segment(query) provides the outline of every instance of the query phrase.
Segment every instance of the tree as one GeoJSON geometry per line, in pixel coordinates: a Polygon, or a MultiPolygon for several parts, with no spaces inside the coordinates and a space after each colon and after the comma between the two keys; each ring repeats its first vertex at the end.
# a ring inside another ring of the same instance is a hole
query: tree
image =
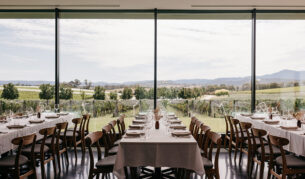
{"type": "Polygon", "coordinates": [[[94,90],[94,93],[93,98],[97,100],[105,100],[105,88],[104,88],[100,86],[96,86],[94,90]]]}
{"type": "Polygon", "coordinates": [[[73,97],[73,93],[71,88],[66,88],[60,87],[59,94],[59,98],[62,99],[67,99],[65,100],[69,99],[72,99],[73,97]]]}
{"type": "Polygon", "coordinates": [[[151,99],[155,98],[154,97],[154,88],[150,88],[147,93],[146,98],[151,99]]]}
{"type": "Polygon", "coordinates": [[[134,94],[137,100],[142,99],[144,99],[146,96],[146,91],[144,87],[137,86],[135,90],[134,94]]]}
{"type": "Polygon", "coordinates": [[[85,86],[83,87],[86,89],[90,89],[92,85],[92,82],[88,82],[88,80],[86,78],[84,81],[85,86]]]}
{"type": "Polygon", "coordinates": [[[113,100],[117,100],[117,93],[115,92],[110,92],[110,99],[113,100]]]}
{"type": "Polygon", "coordinates": [[[70,86],[76,88],[81,85],[81,84],[80,80],[76,79],[74,81],[70,81],[69,84],[70,86]]]}
{"type": "Polygon", "coordinates": [[[11,83],[8,84],[4,85],[3,86],[3,90],[1,96],[2,98],[7,99],[17,99],[19,97],[19,93],[17,88],[11,83]]]}
{"type": "Polygon", "coordinates": [[[54,86],[53,86],[49,84],[43,84],[39,86],[39,87],[41,91],[39,94],[39,97],[40,99],[44,99],[48,100],[53,98],[55,93],[55,89],[54,86]]]}
{"type": "Polygon", "coordinates": [[[131,99],[132,97],[132,89],[127,87],[126,86],[123,90],[123,92],[121,98],[124,99],[131,99]]]}

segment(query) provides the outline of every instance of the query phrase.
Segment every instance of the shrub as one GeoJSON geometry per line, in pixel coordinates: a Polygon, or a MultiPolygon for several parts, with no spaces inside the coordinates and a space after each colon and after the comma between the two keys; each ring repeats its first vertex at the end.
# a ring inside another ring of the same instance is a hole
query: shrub
{"type": "Polygon", "coordinates": [[[41,99],[45,99],[48,100],[53,98],[55,93],[55,89],[54,86],[53,86],[49,84],[43,84],[39,87],[41,91],[39,94],[39,98],[41,99]]]}
{"type": "Polygon", "coordinates": [[[59,98],[62,99],[72,99],[73,97],[73,93],[71,88],[63,88],[61,87],[59,91],[59,98]]]}
{"type": "Polygon", "coordinates": [[[221,90],[216,90],[215,93],[216,96],[220,96],[229,95],[229,90],[223,89],[219,89],[221,90]]]}
{"type": "Polygon", "coordinates": [[[117,93],[115,92],[110,92],[110,99],[115,100],[117,100],[117,93]]]}
{"type": "Polygon", "coordinates": [[[137,100],[146,98],[146,91],[144,87],[138,87],[140,86],[136,87],[134,94],[137,100]]]}
{"type": "Polygon", "coordinates": [[[94,90],[94,93],[93,98],[99,100],[105,100],[105,88],[104,88],[100,86],[96,86],[94,90]]]}
{"type": "Polygon", "coordinates": [[[132,89],[127,87],[126,86],[123,90],[122,97],[120,98],[125,99],[131,99],[132,97],[132,89]]]}
{"type": "Polygon", "coordinates": [[[8,84],[4,85],[3,86],[3,90],[1,96],[2,98],[7,99],[17,99],[19,97],[19,93],[17,88],[11,83],[8,84]]]}

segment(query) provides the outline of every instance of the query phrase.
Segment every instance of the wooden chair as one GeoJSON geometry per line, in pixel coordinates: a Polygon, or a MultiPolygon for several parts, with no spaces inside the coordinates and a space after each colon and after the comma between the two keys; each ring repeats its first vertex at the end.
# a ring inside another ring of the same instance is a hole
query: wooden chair
{"type": "Polygon", "coordinates": [[[208,137],[209,133],[211,130],[209,126],[202,124],[200,128],[200,134],[198,144],[202,151],[202,156],[207,157],[208,142],[207,142],[209,138],[208,137]]]}
{"type": "MultiPolygon", "coordinates": [[[[270,156],[270,150],[269,146],[265,144],[265,142],[264,138],[267,134],[267,132],[265,130],[261,129],[252,128],[253,142],[254,145],[252,146],[254,147],[253,152],[253,161],[257,163],[257,165],[260,165],[260,169],[259,178],[262,179],[264,178],[264,172],[265,162],[269,162],[270,156]],[[259,143],[258,144],[256,139],[255,141],[255,138],[259,139],[259,143]]],[[[276,147],[273,147],[273,154],[276,156],[281,156],[280,149],[276,147]]],[[[253,168],[253,165],[252,166],[253,168]]],[[[252,172],[252,169],[251,170],[252,172]]]]}
{"type": "Polygon", "coordinates": [[[241,131],[245,131],[246,136],[245,134],[244,136],[244,132],[239,133],[241,134],[239,145],[240,147],[240,161],[241,163],[242,155],[243,153],[247,154],[247,173],[249,177],[251,176],[251,172],[250,171],[252,167],[252,163],[253,149],[252,134],[249,132],[251,128],[252,124],[247,122],[240,122],[240,125],[241,131]]]}
{"type": "Polygon", "coordinates": [[[123,135],[124,135],[126,131],[126,127],[124,119],[125,117],[124,113],[123,115],[121,115],[117,121],[119,133],[119,139],[121,139],[123,135]]]}
{"type": "Polygon", "coordinates": [[[231,132],[230,121],[231,123],[230,118],[232,118],[231,116],[227,116],[227,115],[223,118],[225,118],[226,129],[225,133],[224,142],[224,148],[227,148],[227,144],[228,140],[230,142],[232,142],[232,136],[230,130],[231,132]]]}
{"type": "Polygon", "coordinates": [[[271,156],[270,157],[269,168],[268,179],[272,176],[274,176],[279,179],[285,179],[289,176],[302,174],[304,175],[300,178],[304,178],[305,170],[305,160],[303,160],[295,156],[291,155],[286,155],[286,153],[282,147],[289,144],[289,140],[285,138],[275,136],[271,135],[268,135],[268,139],[271,156]],[[275,159],[274,151],[273,153],[274,149],[273,145],[279,148],[282,155],[276,158],[275,159]],[[280,173],[275,171],[274,168],[275,165],[279,167],[279,171],[281,171],[281,175],[280,173]]]}
{"type": "Polygon", "coordinates": [[[209,178],[209,179],[214,177],[217,179],[219,179],[220,178],[219,173],[219,168],[218,164],[220,149],[222,140],[221,139],[221,135],[218,134],[214,132],[210,131],[208,134],[208,143],[210,143],[208,151],[208,155],[209,156],[201,158],[203,159],[204,167],[206,174],[207,178],[209,178]],[[216,146],[216,150],[214,158],[214,162],[212,158],[213,151],[215,144],[216,146]]]}
{"type": "Polygon", "coordinates": [[[110,155],[114,155],[116,154],[118,150],[118,146],[114,146],[114,142],[113,142],[114,140],[112,139],[113,135],[112,125],[111,124],[107,124],[109,125],[104,126],[102,130],[103,132],[103,142],[105,149],[105,155],[106,157],[110,155]]]}
{"type": "Polygon", "coordinates": [[[189,130],[194,137],[194,132],[195,124],[198,119],[194,116],[191,118],[190,126],[189,124],[189,130]]]}
{"type": "Polygon", "coordinates": [[[196,119],[193,135],[196,141],[198,142],[199,138],[199,134],[200,128],[203,123],[201,121],[197,120],[196,119]]]}
{"type": "Polygon", "coordinates": [[[0,159],[0,173],[2,173],[2,177],[0,178],[7,178],[9,174],[12,175],[12,178],[17,179],[24,179],[30,176],[32,176],[36,179],[37,178],[35,166],[35,162],[34,153],[36,138],[36,134],[33,134],[25,136],[21,137],[18,137],[12,140],[12,144],[17,145],[18,145],[17,152],[16,150],[16,155],[12,155],[0,159]],[[23,148],[31,144],[31,152],[30,159],[29,159],[25,156],[21,154],[23,148]],[[29,169],[26,172],[21,174],[21,169],[25,166],[29,169]]]}
{"type": "Polygon", "coordinates": [[[236,161],[237,152],[239,149],[241,143],[243,143],[243,137],[240,132],[241,131],[240,128],[239,120],[238,119],[230,118],[230,134],[229,149],[229,153],[231,156],[232,147],[233,145],[235,150],[234,153],[234,160],[236,161]]]}
{"type": "MultiPolygon", "coordinates": [[[[57,157],[58,167],[59,167],[59,171],[61,171],[60,156],[63,154],[65,154],[67,164],[68,163],[69,163],[68,153],[67,146],[67,140],[66,136],[68,124],[67,122],[62,122],[64,123],[57,123],[56,126],[56,138],[55,149],[57,157]]],[[[76,159],[77,161],[77,158],[76,159]]]]}
{"type": "MultiPolygon", "coordinates": [[[[83,154],[84,152],[84,145],[81,143],[83,142],[82,137],[83,134],[82,127],[83,118],[75,118],[71,121],[74,123],[74,127],[73,131],[66,131],[66,139],[69,145],[74,147],[75,158],[77,161],[77,146],[80,145],[81,145],[83,154]]],[[[62,133],[61,135],[63,138],[64,133],[62,133]]]]}
{"type": "Polygon", "coordinates": [[[85,136],[89,134],[89,127],[91,116],[90,114],[85,114],[84,113],[83,118],[87,120],[84,121],[83,128],[84,134],[85,136]]]}
{"type": "MultiPolygon", "coordinates": [[[[40,130],[39,133],[39,134],[43,135],[43,139],[42,139],[41,143],[35,145],[34,152],[34,157],[40,161],[41,165],[41,177],[44,179],[46,178],[45,171],[45,164],[46,164],[52,161],[53,162],[53,166],[55,177],[57,172],[55,157],[55,152],[54,148],[52,151],[46,144],[45,146],[45,140],[46,142],[47,138],[51,138],[51,145],[49,146],[55,146],[55,133],[56,127],[54,126],[55,127],[45,128],[40,130]]],[[[27,148],[22,149],[22,154],[24,154],[29,157],[32,155],[31,146],[25,147],[27,148]]]]}
{"type": "Polygon", "coordinates": [[[113,120],[110,122],[109,123],[111,126],[111,139],[114,146],[118,146],[120,141],[117,136],[117,134],[115,128],[117,125],[117,120],[113,120]]]}
{"type": "Polygon", "coordinates": [[[113,171],[114,163],[115,165],[115,160],[116,156],[115,155],[102,158],[101,149],[99,142],[99,141],[103,136],[103,132],[99,131],[95,132],[94,132],[87,135],[85,139],[86,143],[87,148],[88,147],[90,159],[89,179],[92,179],[95,175],[98,179],[99,178],[99,174],[102,173],[102,178],[106,177],[105,176],[113,171]],[[95,162],[94,157],[93,147],[94,145],[97,149],[97,162],[95,162]]]}

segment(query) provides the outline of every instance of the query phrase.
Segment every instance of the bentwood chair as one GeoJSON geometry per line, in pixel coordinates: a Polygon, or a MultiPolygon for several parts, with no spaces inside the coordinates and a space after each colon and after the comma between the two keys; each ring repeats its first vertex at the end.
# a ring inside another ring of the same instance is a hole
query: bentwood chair
{"type": "Polygon", "coordinates": [[[285,138],[275,136],[271,135],[268,135],[269,146],[270,150],[270,155],[271,153],[269,168],[268,179],[272,176],[274,176],[279,179],[285,179],[294,175],[303,175],[303,176],[299,178],[304,178],[305,170],[305,160],[299,158],[293,155],[286,155],[286,153],[282,147],[289,144],[289,140],[285,138]],[[274,146],[279,148],[282,155],[276,158],[275,157],[273,150],[274,152],[274,146]],[[274,169],[274,165],[278,167],[277,173],[274,169]]]}
{"type": "MultiPolygon", "coordinates": [[[[254,147],[254,153],[252,154],[257,154],[253,156],[253,161],[257,163],[257,165],[260,165],[260,169],[259,178],[262,179],[264,178],[264,172],[265,162],[269,162],[270,156],[270,149],[268,145],[266,145],[264,138],[267,134],[267,131],[260,129],[252,128],[253,141],[254,147]],[[258,141],[254,139],[257,138],[259,141],[259,143],[256,142],[258,141]]],[[[273,155],[276,157],[281,156],[280,149],[274,146],[273,149],[273,155]]],[[[252,167],[253,169],[253,166],[252,167]]],[[[252,172],[252,169],[251,170],[252,172]]]]}
{"type": "Polygon", "coordinates": [[[203,157],[202,159],[203,159],[204,168],[206,173],[207,178],[209,178],[209,179],[214,177],[217,179],[219,179],[220,178],[219,173],[219,168],[218,163],[221,144],[222,140],[221,139],[221,135],[218,134],[214,132],[210,131],[208,134],[208,140],[209,146],[208,153],[207,157],[203,157]],[[216,150],[214,153],[214,160],[212,159],[214,146],[216,146],[216,150]]]}
{"type": "Polygon", "coordinates": [[[199,139],[198,144],[202,151],[202,156],[207,157],[208,153],[207,155],[208,151],[207,153],[208,145],[208,139],[209,139],[208,137],[209,133],[211,130],[209,126],[202,124],[200,128],[200,135],[199,139]]]}
{"type": "Polygon", "coordinates": [[[103,132],[103,142],[105,150],[105,154],[104,154],[106,157],[110,155],[114,155],[116,154],[118,150],[118,146],[114,146],[114,142],[113,142],[114,140],[112,139],[113,135],[112,125],[111,124],[107,124],[109,125],[104,126],[102,130],[103,132]]]}
{"type": "Polygon", "coordinates": [[[189,126],[189,130],[194,137],[194,132],[195,124],[198,119],[194,116],[192,118],[191,116],[191,121],[189,126]]]}
{"type": "MultiPolygon", "coordinates": [[[[73,125],[74,123],[74,127],[73,131],[66,131],[66,139],[69,146],[73,146],[74,147],[75,159],[77,159],[77,146],[80,145],[81,145],[83,154],[84,152],[84,147],[82,143],[83,142],[82,137],[82,125],[83,118],[74,118],[72,121],[73,125]]],[[[63,131],[61,134],[61,137],[63,137],[64,133],[63,131]]]]}
{"type": "Polygon", "coordinates": [[[89,134],[89,127],[91,116],[90,114],[84,114],[83,117],[84,120],[85,118],[83,126],[83,132],[85,136],[89,134]]]}
{"type": "MultiPolygon", "coordinates": [[[[53,165],[54,172],[55,176],[57,172],[55,157],[55,152],[54,148],[55,144],[55,133],[56,127],[54,126],[55,127],[45,128],[40,130],[39,133],[39,134],[44,136],[43,137],[41,141],[41,143],[35,145],[34,152],[34,158],[39,160],[41,164],[41,178],[44,179],[46,178],[45,171],[45,164],[46,164],[52,161],[53,165]],[[45,143],[48,137],[49,138],[51,139],[51,148],[53,145],[53,150],[50,149],[45,143]]],[[[32,155],[31,146],[25,147],[27,148],[22,149],[22,154],[23,154],[29,157],[32,155]]]]}
{"type": "Polygon", "coordinates": [[[241,143],[243,143],[243,136],[240,131],[240,124],[238,119],[231,118],[230,121],[230,130],[231,138],[229,142],[229,153],[231,156],[232,147],[233,145],[235,150],[234,153],[234,160],[236,161],[237,152],[239,149],[241,143]]]}
{"type": "Polygon", "coordinates": [[[243,153],[247,154],[247,172],[248,176],[251,176],[251,172],[250,171],[252,167],[252,165],[253,147],[252,135],[250,132],[250,131],[252,124],[247,122],[240,122],[240,125],[241,131],[246,131],[241,133],[241,140],[239,144],[240,146],[240,163],[241,161],[242,155],[243,153]]]}
{"type": "Polygon", "coordinates": [[[100,139],[103,138],[103,132],[99,131],[95,132],[94,132],[87,135],[85,139],[86,143],[87,148],[88,147],[90,159],[89,179],[92,179],[95,175],[98,179],[99,178],[99,174],[102,173],[102,178],[103,178],[113,171],[113,169],[115,162],[116,155],[108,156],[104,156],[106,157],[102,158],[101,149],[99,142],[100,139]],[[97,161],[96,164],[94,159],[95,159],[93,150],[93,146],[97,148],[97,161]]]}
{"type": "MultiPolygon", "coordinates": [[[[66,136],[68,124],[67,122],[62,122],[64,123],[57,123],[56,126],[56,136],[55,149],[57,157],[58,167],[59,167],[59,171],[61,171],[60,156],[63,154],[65,154],[67,164],[68,162],[69,164],[68,153],[67,144],[67,140],[66,136]]],[[[77,161],[77,158],[76,159],[77,161]]]]}
{"type": "Polygon", "coordinates": [[[224,140],[224,148],[228,147],[227,146],[227,141],[232,142],[232,138],[230,130],[231,129],[230,124],[231,121],[230,120],[231,116],[227,116],[227,114],[224,118],[225,120],[226,128],[224,140]]]}
{"type": "Polygon", "coordinates": [[[18,147],[15,155],[11,155],[0,159],[0,168],[1,178],[6,178],[10,175],[15,179],[24,179],[30,176],[32,176],[36,179],[37,178],[35,166],[35,162],[34,153],[36,138],[36,134],[32,134],[25,136],[16,138],[12,140],[12,144],[17,145],[18,145],[18,147]],[[27,157],[21,154],[23,148],[29,145],[31,145],[31,147],[30,158],[27,157]],[[22,170],[23,173],[21,173],[21,168],[25,170],[25,166],[27,169],[26,173],[22,170]]]}
{"type": "Polygon", "coordinates": [[[199,134],[200,128],[203,123],[201,121],[197,120],[196,119],[194,130],[194,134],[193,135],[196,141],[198,142],[199,138],[199,134]]]}
{"type": "Polygon", "coordinates": [[[125,115],[123,115],[125,114],[121,115],[117,121],[119,134],[119,139],[121,139],[125,133],[126,132],[126,128],[125,121],[124,122],[125,115]]]}

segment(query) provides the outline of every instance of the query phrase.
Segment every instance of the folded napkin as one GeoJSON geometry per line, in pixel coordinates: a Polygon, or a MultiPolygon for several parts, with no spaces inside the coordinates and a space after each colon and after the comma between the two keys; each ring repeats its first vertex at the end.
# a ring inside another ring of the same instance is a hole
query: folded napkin
{"type": "Polygon", "coordinates": [[[171,125],[170,128],[175,129],[186,129],[186,126],[182,125],[171,125]]]}
{"type": "Polygon", "coordinates": [[[181,137],[189,136],[191,134],[190,131],[176,131],[172,132],[173,137],[174,136],[181,137]]]}
{"type": "Polygon", "coordinates": [[[178,120],[170,120],[168,121],[172,124],[181,124],[182,121],[178,120]]]}
{"type": "Polygon", "coordinates": [[[129,125],[129,128],[132,129],[140,129],[144,128],[144,125],[138,125],[133,124],[129,125]]]}
{"type": "Polygon", "coordinates": [[[138,131],[127,131],[126,134],[127,137],[139,137],[143,134],[145,133],[138,131]]]}
{"type": "Polygon", "coordinates": [[[137,123],[142,124],[146,122],[145,120],[141,120],[135,119],[137,120],[133,120],[133,123],[137,123]]]}
{"type": "Polygon", "coordinates": [[[46,120],[41,119],[38,119],[34,120],[29,120],[29,123],[42,123],[46,120]]]}
{"type": "Polygon", "coordinates": [[[50,119],[59,118],[60,116],[56,114],[49,114],[51,115],[46,115],[45,118],[50,119]]]}

